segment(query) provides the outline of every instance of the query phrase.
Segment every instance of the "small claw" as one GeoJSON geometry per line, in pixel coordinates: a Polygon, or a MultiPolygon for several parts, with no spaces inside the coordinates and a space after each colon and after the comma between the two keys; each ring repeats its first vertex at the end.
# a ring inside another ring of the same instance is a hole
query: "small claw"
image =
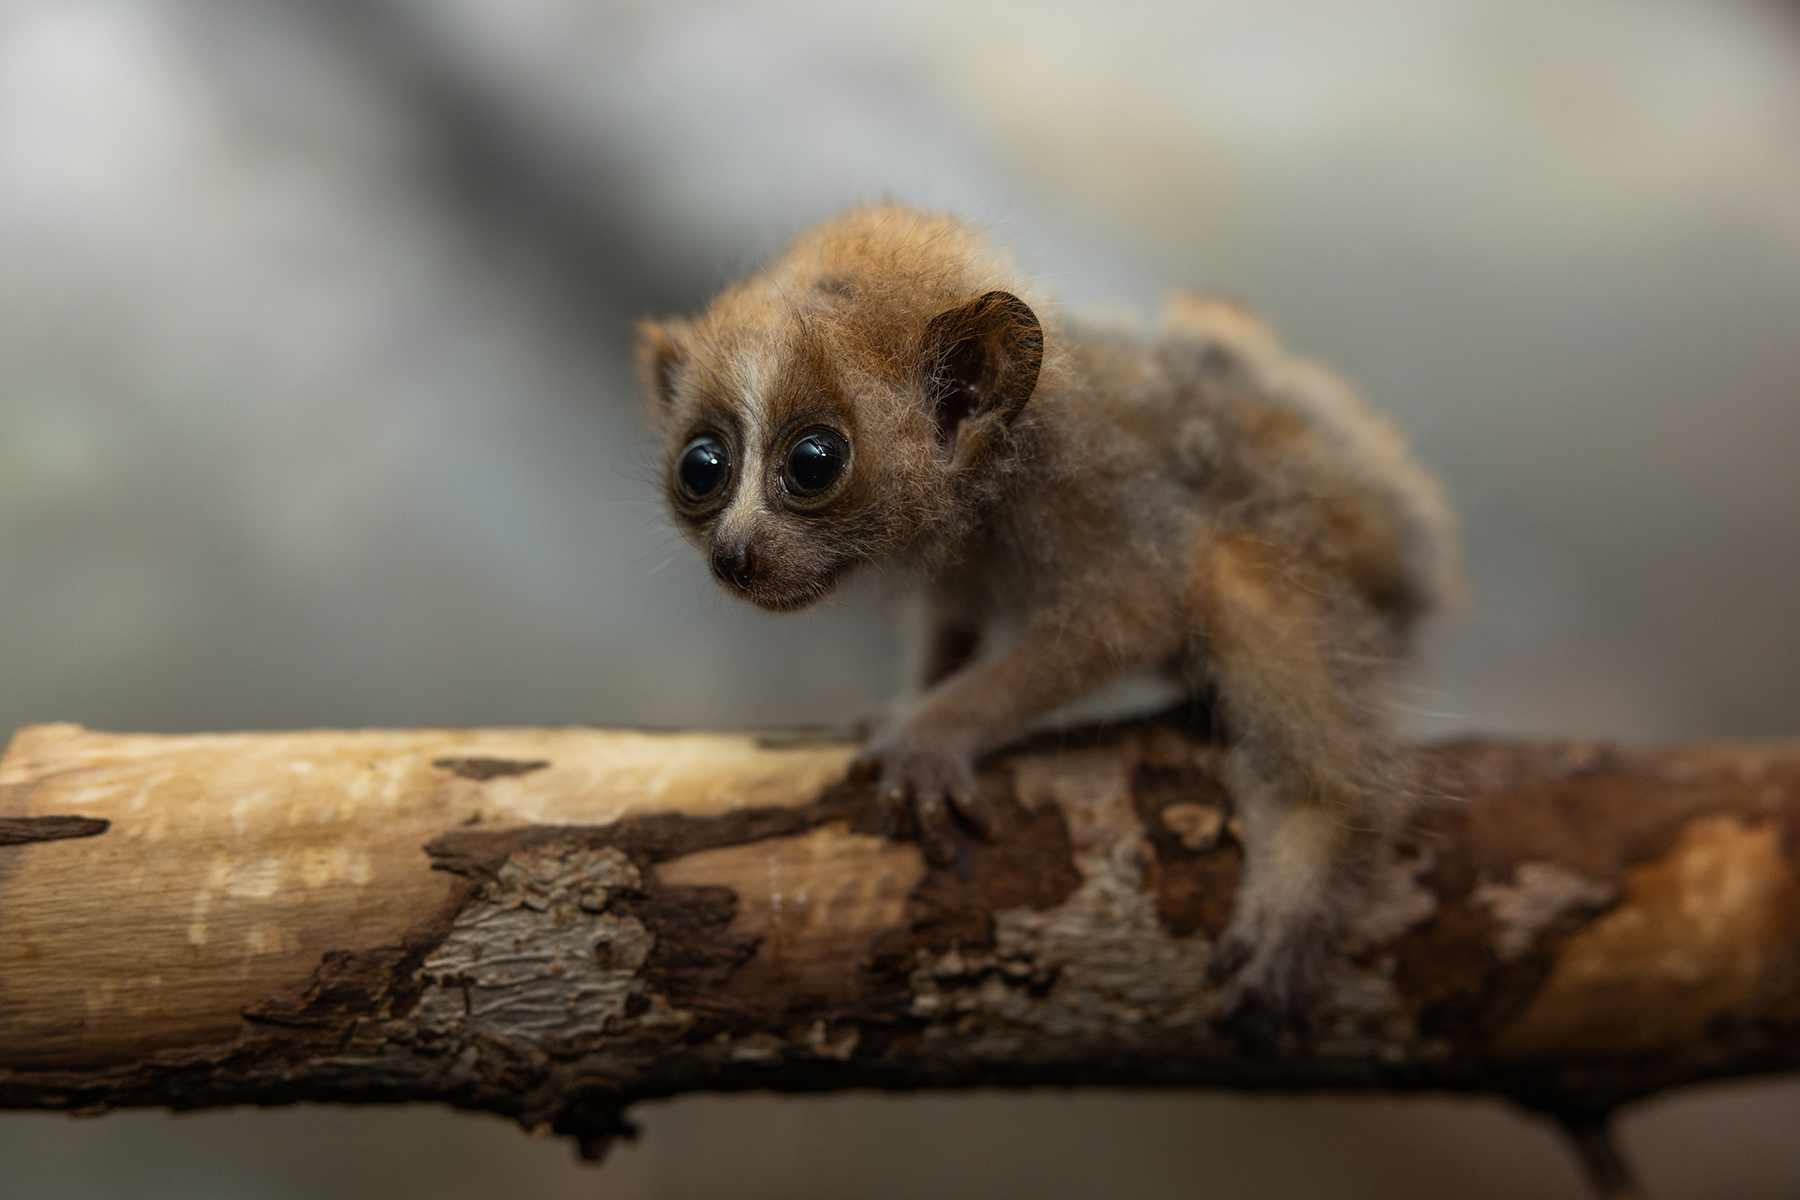
{"type": "Polygon", "coordinates": [[[998,834],[998,821],[992,805],[986,794],[977,787],[966,787],[952,790],[951,801],[962,820],[982,839],[990,841],[995,840],[998,834]]]}
{"type": "Polygon", "coordinates": [[[916,814],[920,830],[920,841],[928,860],[938,866],[948,865],[955,859],[955,845],[951,832],[951,818],[944,794],[934,788],[920,792],[915,799],[916,814]]]}
{"type": "Polygon", "coordinates": [[[884,787],[880,794],[880,803],[885,818],[886,832],[891,838],[902,839],[908,837],[913,827],[913,814],[909,799],[909,793],[905,783],[895,782],[884,787]]]}

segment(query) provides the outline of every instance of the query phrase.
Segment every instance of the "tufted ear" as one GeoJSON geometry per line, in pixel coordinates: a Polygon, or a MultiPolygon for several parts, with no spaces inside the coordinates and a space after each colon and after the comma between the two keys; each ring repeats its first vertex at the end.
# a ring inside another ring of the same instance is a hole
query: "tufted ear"
{"type": "Polygon", "coordinates": [[[675,377],[687,355],[690,328],[687,322],[679,320],[661,322],[645,320],[637,324],[635,354],[636,366],[646,403],[654,416],[660,416],[671,406],[674,396],[675,377]]]}
{"type": "Polygon", "coordinates": [[[991,417],[1009,425],[1029,401],[1037,383],[1043,355],[1043,336],[1039,321],[1027,303],[1008,292],[994,291],[937,315],[927,325],[925,340],[931,400],[934,405],[940,446],[954,457],[961,425],[972,418],[991,417]]]}

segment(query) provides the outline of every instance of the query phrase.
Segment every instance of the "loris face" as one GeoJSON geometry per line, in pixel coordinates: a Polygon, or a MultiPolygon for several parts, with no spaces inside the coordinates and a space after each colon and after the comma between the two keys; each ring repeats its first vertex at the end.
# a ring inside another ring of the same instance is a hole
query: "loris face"
{"type": "Polygon", "coordinates": [[[992,293],[910,323],[891,305],[873,322],[839,287],[834,304],[803,309],[748,307],[730,293],[698,322],[646,323],[639,328],[639,361],[654,418],[665,435],[664,486],[670,508],[726,590],[771,611],[797,610],[827,594],[845,573],[906,545],[920,530],[940,521],[961,488],[981,469],[986,450],[1031,394],[1041,357],[1041,335],[1029,308],[1008,293],[992,293]]]}
{"type": "Polygon", "coordinates": [[[876,552],[892,524],[873,502],[881,483],[878,456],[868,452],[858,407],[817,338],[794,330],[782,338],[734,338],[728,347],[702,346],[688,329],[658,328],[672,352],[664,367],[667,385],[665,489],[672,512],[705,554],[720,585],[767,610],[798,609],[826,594],[844,573],[876,552]]]}

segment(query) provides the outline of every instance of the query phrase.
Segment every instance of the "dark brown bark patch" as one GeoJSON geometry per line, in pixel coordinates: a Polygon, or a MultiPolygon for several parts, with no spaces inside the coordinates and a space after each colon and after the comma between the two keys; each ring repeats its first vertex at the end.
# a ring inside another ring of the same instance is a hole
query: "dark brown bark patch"
{"type": "Polygon", "coordinates": [[[447,757],[433,760],[433,766],[450,771],[458,777],[480,782],[498,778],[522,776],[538,770],[547,769],[551,764],[546,760],[515,760],[481,757],[447,757]]]}
{"type": "Polygon", "coordinates": [[[868,832],[880,825],[869,786],[839,784],[827,789],[818,801],[805,806],[746,808],[703,819],[672,812],[633,817],[606,826],[543,826],[491,832],[474,829],[451,831],[434,839],[424,847],[437,869],[469,876],[488,875],[516,851],[554,841],[587,848],[616,847],[643,869],[698,851],[802,833],[835,820],[848,820],[855,831],[868,832]]]}
{"type": "Polygon", "coordinates": [[[726,887],[665,887],[651,883],[644,895],[614,900],[609,910],[639,918],[655,937],[655,945],[640,974],[646,986],[665,995],[673,1006],[697,1011],[732,1025],[732,1018],[749,1018],[766,1005],[728,985],[733,974],[756,953],[760,939],[732,933],[729,927],[737,913],[738,897],[726,887]]]}
{"type": "Polygon", "coordinates": [[[1670,750],[1631,750],[1591,743],[1530,744],[1463,741],[1421,747],[1414,759],[1414,785],[1432,819],[1448,811],[1464,816],[1456,831],[1470,853],[1470,865],[1483,882],[1507,878],[1523,861],[1559,861],[1607,883],[1619,883],[1628,866],[1667,855],[1687,819],[1709,813],[1783,810],[1800,798],[1800,756],[1771,748],[1702,743],[1670,750]],[[1464,803],[1479,796],[1479,805],[1464,803]]]}
{"type": "Polygon", "coordinates": [[[404,961],[409,957],[401,945],[354,950],[337,950],[326,952],[310,980],[294,992],[267,997],[245,1007],[244,1016],[249,1020],[299,1028],[335,1027],[357,1017],[374,1015],[387,1008],[404,961]]]}
{"type": "Polygon", "coordinates": [[[1161,924],[1174,937],[1186,937],[1199,932],[1216,939],[1228,922],[1242,864],[1242,849],[1224,828],[1201,845],[1191,833],[1184,842],[1182,823],[1172,814],[1199,810],[1217,814],[1221,823],[1231,810],[1229,798],[1217,775],[1190,762],[1167,766],[1153,760],[1139,764],[1132,782],[1132,800],[1153,852],[1145,883],[1154,895],[1161,924]]]}
{"type": "Polygon", "coordinates": [[[0,817],[0,845],[12,845],[95,836],[106,832],[110,827],[110,820],[68,815],[31,817],[0,817]]]}
{"type": "Polygon", "coordinates": [[[1024,908],[1042,911],[1058,907],[1082,881],[1074,866],[1067,829],[1060,813],[1048,807],[1027,813],[1014,798],[1009,772],[991,772],[982,778],[982,788],[999,822],[994,839],[960,836],[954,861],[928,870],[909,901],[907,928],[884,940],[877,946],[877,958],[889,964],[909,963],[915,950],[986,949],[994,945],[993,915],[1000,910],[1024,908]]]}

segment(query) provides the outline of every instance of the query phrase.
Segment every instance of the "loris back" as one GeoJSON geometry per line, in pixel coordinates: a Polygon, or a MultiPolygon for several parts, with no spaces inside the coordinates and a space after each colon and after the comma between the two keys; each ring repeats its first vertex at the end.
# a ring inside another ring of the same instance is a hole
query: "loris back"
{"type": "Polygon", "coordinates": [[[725,588],[773,611],[803,607],[858,567],[879,562],[917,583],[930,612],[923,693],[867,745],[858,770],[876,778],[897,830],[915,831],[934,861],[954,856],[955,813],[977,834],[997,832],[974,781],[973,761],[1047,712],[1137,670],[1159,670],[1212,697],[1226,737],[1225,778],[1242,824],[1246,865],[1232,920],[1212,955],[1224,1014],[1296,1011],[1317,987],[1333,940],[1360,899],[1360,867],[1403,809],[1387,690],[1416,622],[1447,594],[1452,552],[1445,506],[1396,433],[1331,374],[1285,354],[1267,328],[1239,308],[1178,294],[1153,335],[1091,330],[1056,319],[1053,307],[964,223],[891,205],[858,208],[801,236],[777,264],[722,294],[698,319],[641,325],[639,357],[653,418],[666,440],[670,506],[725,588]]]}

